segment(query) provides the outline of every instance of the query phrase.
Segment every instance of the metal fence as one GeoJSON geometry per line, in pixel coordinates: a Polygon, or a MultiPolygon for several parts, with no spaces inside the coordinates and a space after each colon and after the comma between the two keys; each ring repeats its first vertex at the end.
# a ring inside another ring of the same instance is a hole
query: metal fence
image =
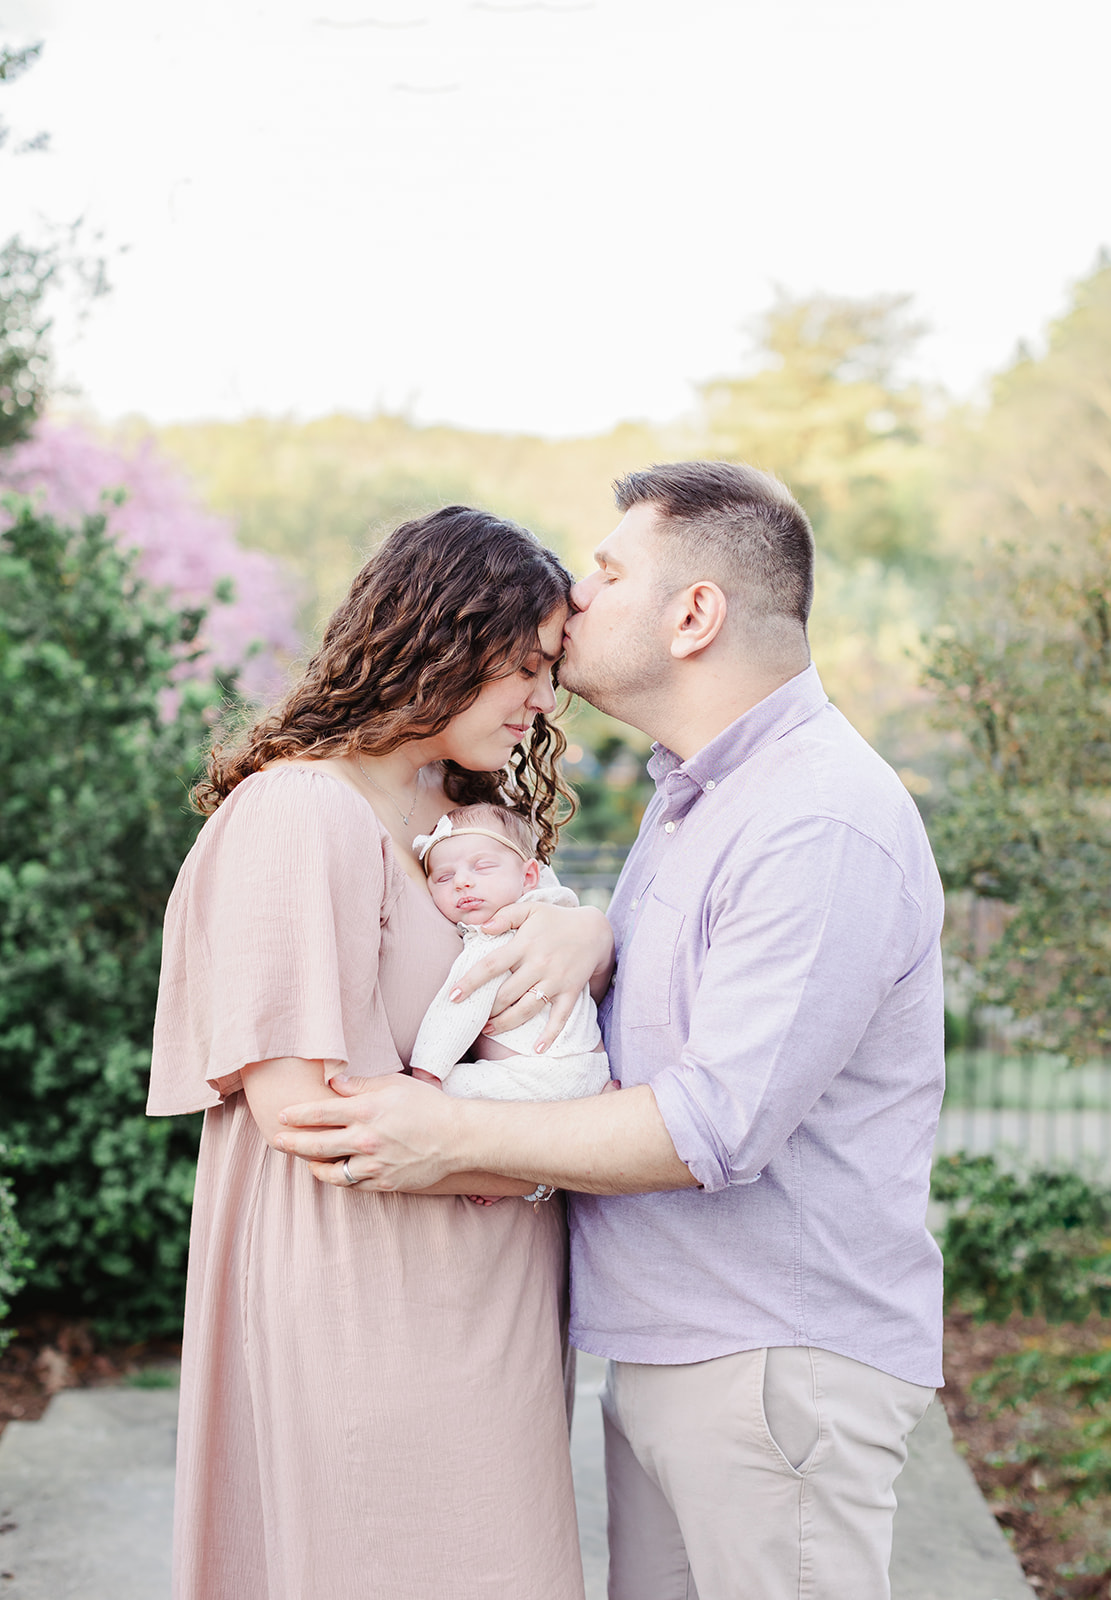
{"type": "Polygon", "coordinates": [[[1105,1177],[1111,1174],[1111,1062],[1099,1061],[1071,1068],[1058,1057],[1041,1054],[1022,1054],[996,1048],[950,1051],[947,1061],[947,1085],[937,1144],[939,1155],[963,1150],[971,1154],[993,1153],[1038,1166],[1074,1166],[1105,1177]]]}
{"type": "Polygon", "coordinates": [[[562,883],[576,892],[582,903],[597,906],[603,910],[607,908],[615,885],[628,852],[628,847],[605,844],[580,844],[567,841],[561,843],[552,864],[562,883]]]}

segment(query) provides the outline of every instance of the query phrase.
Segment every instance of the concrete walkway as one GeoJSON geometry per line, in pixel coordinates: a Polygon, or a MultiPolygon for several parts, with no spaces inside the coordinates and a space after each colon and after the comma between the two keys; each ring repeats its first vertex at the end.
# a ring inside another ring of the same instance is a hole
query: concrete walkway
{"type": "MultiPolygon", "coordinates": [[[[10,1423],[0,1443],[0,1600],[169,1600],[169,1555],[177,1394],[171,1390],[100,1389],[63,1392],[52,1401],[42,1421],[10,1423]]],[[[954,1452],[942,1408],[935,1405],[913,1438],[910,1460],[900,1483],[893,1569],[893,1600],[1033,1600],[1015,1559],[980,1495],[965,1462],[954,1452]]],[[[580,1355],[573,1452],[588,1600],[605,1600],[605,1503],[598,1399],[605,1364],[580,1355]]]]}

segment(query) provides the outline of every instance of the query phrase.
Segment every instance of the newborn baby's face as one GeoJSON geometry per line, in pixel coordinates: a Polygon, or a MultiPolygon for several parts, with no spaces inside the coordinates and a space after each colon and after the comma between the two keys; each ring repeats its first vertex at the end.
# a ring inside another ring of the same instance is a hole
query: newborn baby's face
{"type": "Polygon", "coordinates": [[[488,920],[496,911],[520,898],[532,863],[526,863],[511,849],[489,838],[466,834],[445,839],[433,847],[429,855],[429,888],[437,908],[452,921],[478,925],[488,920]]]}

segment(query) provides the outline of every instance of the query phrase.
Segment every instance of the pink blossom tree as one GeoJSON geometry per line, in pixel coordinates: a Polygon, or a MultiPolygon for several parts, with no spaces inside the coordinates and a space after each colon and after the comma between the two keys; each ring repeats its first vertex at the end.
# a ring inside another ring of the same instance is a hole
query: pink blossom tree
{"type": "Polygon", "coordinates": [[[239,670],[239,688],[252,699],[269,699],[281,690],[286,663],[299,649],[294,581],[273,557],[237,544],[232,523],[204,508],[182,473],[161,455],[150,437],[128,446],[104,441],[79,425],[38,422],[29,438],[0,455],[0,489],[41,498],[46,510],[61,520],[98,512],[106,514],[111,531],[122,546],[140,550],[139,572],[153,587],[167,591],[177,606],[208,604],[209,612],[201,637],[209,669],[239,670]]]}

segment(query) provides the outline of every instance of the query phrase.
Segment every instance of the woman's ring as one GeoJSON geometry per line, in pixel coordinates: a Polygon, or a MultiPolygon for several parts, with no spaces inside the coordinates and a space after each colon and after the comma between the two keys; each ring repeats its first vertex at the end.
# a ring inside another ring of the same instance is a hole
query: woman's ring
{"type": "Polygon", "coordinates": [[[355,1184],[361,1180],[352,1175],[350,1168],[350,1156],[345,1158],[342,1164],[342,1172],[346,1183],[350,1186],[355,1184]]]}
{"type": "Polygon", "coordinates": [[[545,1005],[552,1003],[549,998],[539,986],[533,986],[532,993],[545,1005]]]}

